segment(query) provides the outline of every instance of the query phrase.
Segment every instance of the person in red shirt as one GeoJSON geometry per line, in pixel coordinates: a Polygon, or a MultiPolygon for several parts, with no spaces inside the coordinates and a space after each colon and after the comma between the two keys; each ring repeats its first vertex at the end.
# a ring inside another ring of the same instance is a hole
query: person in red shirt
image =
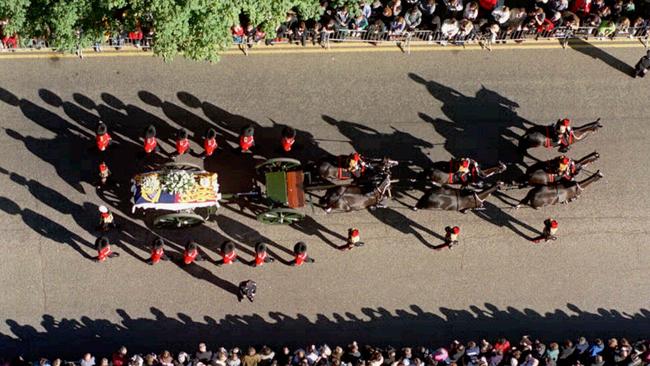
{"type": "Polygon", "coordinates": [[[458,226],[450,227],[449,226],[445,228],[446,235],[445,236],[445,244],[450,248],[448,249],[452,249],[453,246],[458,244],[458,238],[460,233],[460,229],[458,226]]]}
{"type": "Polygon", "coordinates": [[[301,241],[295,244],[294,249],[294,261],[290,264],[293,266],[300,266],[306,263],[313,263],[316,261],[307,255],[307,247],[305,243],[301,241]]]}
{"type": "Polygon", "coordinates": [[[183,262],[185,265],[189,265],[195,261],[200,261],[204,260],[199,251],[199,247],[198,246],[195,242],[191,241],[186,245],[183,255],[183,262]]]}
{"type": "Polygon", "coordinates": [[[94,260],[98,262],[102,262],[109,258],[119,257],[119,253],[112,251],[109,242],[108,238],[102,236],[96,240],[95,244],[98,252],[98,256],[94,260]]]}
{"type": "Polygon", "coordinates": [[[107,126],[103,122],[99,122],[96,132],[96,146],[100,152],[104,152],[112,142],[112,138],[107,131],[107,126]]]}
{"type": "Polygon", "coordinates": [[[537,244],[543,240],[546,242],[550,240],[557,240],[557,237],[555,235],[558,229],[558,222],[552,218],[548,218],[548,219],[544,221],[544,227],[542,235],[541,235],[531,240],[537,244]]]}
{"type": "Polygon", "coordinates": [[[157,153],[160,151],[156,137],[156,129],[153,125],[149,125],[145,133],[144,139],[144,143],[143,147],[146,154],[157,153]]]}
{"type": "Polygon", "coordinates": [[[255,266],[253,267],[258,267],[264,265],[265,263],[269,263],[274,261],[274,259],[268,256],[267,248],[265,244],[260,242],[255,245],[255,253],[256,253],[253,265],[255,266]]]}
{"type": "Polygon", "coordinates": [[[237,261],[237,256],[234,243],[229,240],[224,242],[221,246],[220,254],[223,259],[217,263],[218,266],[232,264],[237,261]]]}
{"type": "Polygon", "coordinates": [[[254,128],[252,125],[248,125],[241,130],[239,145],[242,153],[250,153],[250,148],[254,146],[254,128]]]}
{"type": "Polygon", "coordinates": [[[186,130],[182,128],[178,131],[177,135],[175,145],[176,150],[174,154],[175,157],[185,154],[187,152],[191,152],[189,139],[188,138],[188,134],[186,130]]]}
{"type": "Polygon", "coordinates": [[[350,250],[354,248],[355,247],[359,247],[364,245],[364,243],[360,241],[360,233],[358,229],[354,228],[350,228],[349,230],[348,228],[348,233],[346,245],[342,249],[350,250]]]}
{"type": "Polygon", "coordinates": [[[164,252],[164,243],[163,238],[157,237],[152,244],[151,249],[151,255],[147,263],[151,265],[156,264],[162,260],[165,261],[170,260],[164,252]]]}
{"type": "Polygon", "coordinates": [[[284,152],[288,152],[291,151],[292,147],[295,142],[296,133],[295,129],[292,128],[288,126],[286,126],[282,131],[282,137],[281,142],[282,148],[284,152]]]}
{"type": "Polygon", "coordinates": [[[218,145],[216,139],[217,134],[215,130],[213,128],[209,128],[204,138],[204,144],[203,142],[204,150],[204,151],[201,157],[204,159],[213,155],[213,154],[218,147],[218,145]]]}
{"type": "Polygon", "coordinates": [[[128,364],[127,350],[126,347],[122,346],[118,351],[113,354],[112,358],[112,362],[113,366],[127,366],[128,364]]]}
{"type": "Polygon", "coordinates": [[[101,189],[106,186],[106,185],[111,174],[111,172],[108,167],[106,163],[102,161],[99,165],[98,167],[99,171],[99,181],[97,185],[97,189],[101,189]]]}

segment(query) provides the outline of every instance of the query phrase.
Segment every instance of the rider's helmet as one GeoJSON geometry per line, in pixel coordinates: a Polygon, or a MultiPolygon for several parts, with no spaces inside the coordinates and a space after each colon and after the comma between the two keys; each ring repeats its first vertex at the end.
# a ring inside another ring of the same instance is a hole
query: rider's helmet
{"type": "Polygon", "coordinates": [[[557,128],[558,132],[562,133],[566,132],[567,128],[570,126],[571,120],[567,118],[561,119],[563,120],[558,121],[556,128],[557,128]]]}

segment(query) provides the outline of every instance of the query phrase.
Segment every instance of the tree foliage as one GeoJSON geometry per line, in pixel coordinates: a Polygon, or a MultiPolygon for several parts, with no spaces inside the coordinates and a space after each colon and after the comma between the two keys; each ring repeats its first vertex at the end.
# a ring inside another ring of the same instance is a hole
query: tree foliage
{"type": "MultiPolygon", "coordinates": [[[[256,26],[260,24],[269,37],[273,37],[278,26],[283,22],[288,11],[295,11],[301,19],[317,19],[322,12],[319,0],[0,0],[0,19],[10,19],[2,32],[7,33],[17,33],[23,38],[45,37],[55,49],[72,52],[77,46],[88,46],[112,33],[134,31],[136,24],[146,24],[154,28],[154,52],[169,61],[175,56],[181,54],[192,60],[217,61],[220,53],[232,44],[231,27],[244,19],[256,26]]],[[[356,4],[359,0],[334,0],[343,3],[356,4]]]]}

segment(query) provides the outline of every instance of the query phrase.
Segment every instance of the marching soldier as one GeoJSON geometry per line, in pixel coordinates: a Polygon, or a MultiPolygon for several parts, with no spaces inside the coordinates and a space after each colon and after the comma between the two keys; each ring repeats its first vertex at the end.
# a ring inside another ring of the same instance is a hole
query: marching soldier
{"type": "Polygon", "coordinates": [[[445,229],[446,234],[445,237],[445,244],[449,247],[447,248],[452,249],[454,245],[458,245],[458,239],[460,232],[460,228],[457,226],[451,227],[447,226],[445,229]]]}
{"type": "Polygon", "coordinates": [[[156,137],[156,129],[153,125],[149,125],[145,133],[144,139],[144,143],[143,147],[146,154],[151,154],[152,152],[156,153],[160,151],[159,150],[158,143],[156,137]]]}
{"type": "Polygon", "coordinates": [[[195,261],[201,261],[205,259],[200,255],[199,251],[198,246],[195,242],[191,241],[186,245],[183,255],[183,261],[185,265],[189,265],[195,261]]]}
{"type": "Polygon", "coordinates": [[[347,245],[343,249],[350,250],[354,247],[359,247],[364,245],[364,243],[360,241],[360,234],[358,229],[354,228],[353,228],[348,229],[347,245]]]}
{"type": "Polygon", "coordinates": [[[102,262],[109,258],[118,257],[119,253],[112,251],[108,239],[104,236],[97,238],[95,245],[98,252],[98,256],[94,260],[98,262],[102,262]]]}
{"type": "Polygon", "coordinates": [[[152,243],[151,251],[151,255],[147,263],[151,265],[156,264],[162,260],[165,261],[169,260],[168,256],[164,252],[164,242],[162,238],[158,237],[152,243]]]}
{"type": "Polygon", "coordinates": [[[185,129],[181,128],[177,133],[176,142],[175,144],[176,150],[174,154],[175,156],[179,156],[184,154],[189,151],[190,151],[190,144],[187,131],[185,129]]]}
{"type": "Polygon", "coordinates": [[[291,151],[292,147],[295,142],[296,133],[295,129],[292,128],[288,126],[286,126],[282,131],[282,135],[281,144],[284,151],[287,152],[291,151]]]}
{"type": "Polygon", "coordinates": [[[97,186],[98,190],[106,186],[108,179],[111,174],[111,172],[108,167],[106,163],[102,161],[99,165],[99,183],[97,186]]]}
{"type": "Polygon", "coordinates": [[[293,266],[300,266],[305,263],[313,263],[316,261],[312,258],[308,257],[307,252],[307,247],[305,243],[301,241],[295,244],[294,249],[294,261],[290,264],[293,266]]]}
{"type": "Polygon", "coordinates": [[[260,242],[255,245],[255,253],[256,253],[254,261],[254,267],[258,267],[264,265],[265,263],[269,263],[274,261],[274,259],[268,256],[267,249],[265,244],[260,242]]]}
{"type": "Polygon", "coordinates": [[[257,287],[255,282],[251,280],[247,280],[240,283],[238,287],[239,288],[238,297],[238,301],[241,302],[245,296],[250,302],[253,302],[256,294],[256,289],[257,287]]]}
{"type": "Polygon", "coordinates": [[[544,221],[544,227],[542,235],[531,240],[536,243],[538,243],[542,240],[546,242],[550,240],[557,240],[557,237],[555,235],[558,229],[558,222],[550,217],[544,221]]]}
{"type": "Polygon", "coordinates": [[[216,131],[212,128],[209,128],[204,138],[204,153],[202,154],[202,158],[204,159],[213,155],[214,151],[217,149],[218,145],[216,141],[216,137],[217,135],[216,131]]]}
{"type": "Polygon", "coordinates": [[[104,152],[107,148],[112,142],[112,138],[107,131],[107,126],[103,122],[99,122],[96,132],[96,146],[100,152],[104,152]]]}
{"type": "Polygon", "coordinates": [[[102,205],[99,206],[100,217],[99,230],[105,232],[109,231],[112,228],[117,228],[117,226],[114,221],[114,218],[112,214],[108,209],[106,206],[102,205]]]}
{"type": "Polygon", "coordinates": [[[254,128],[252,125],[248,125],[241,130],[239,145],[242,153],[246,153],[250,152],[250,148],[254,145],[254,128]]]}
{"type": "Polygon", "coordinates": [[[216,265],[224,265],[231,264],[237,261],[237,256],[234,243],[229,240],[224,242],[221,246],[220,254],[223,259],[216,265]]]}

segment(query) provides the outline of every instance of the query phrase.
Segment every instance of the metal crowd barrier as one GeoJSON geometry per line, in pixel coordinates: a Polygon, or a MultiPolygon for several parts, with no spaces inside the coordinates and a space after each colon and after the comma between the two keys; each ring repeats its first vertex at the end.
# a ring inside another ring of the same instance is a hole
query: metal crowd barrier
{"type": "MultiPolygon", "coordinates": [[[[638,39],[647,49],[650,36],[650,27],[630,27],[623,29],[616,29],[613,33],[604,35],[598,33],[598,27],[583,27],[574,28],[568,27],[558,27],[551,30],[538,31],[534,29],[528,29],[502,30],[496,34],[482,33],[475,30],[466,35],[456,35],[451,38],[439,31],[422,30],[406,31],[397,34],[387,31],[359,30],[346,30],[342,29],[333,31],[323,30],[316,32],[311,30],[300,37],[286,37],[270,40],[268,44],[300,44],[304,38],[314,44],[318,43],[323,47],[329,49],[332,43],[347,43],[352,42],[373,44],[392,43],[398,46],[404,52],[409,54],[412,42],[431,45],[445,45],[464,46],[469,43],[478,43],[484,48],[491,50],[493,44],[514,42],[519,43],[540,40],[559,40],[564,48],[571,39],[582,39],[597,38],[617,40],[626,39],[638,39]]],[[[108,41],[96,42],[93,46],[94,50],[113,48],[119,51],[125,47],[136,48],[136,42],[121,34],[110,37],[108,41]]],[[[22,47],[11,49],[2,48],[0,51],[26,51],[46,49],[52,50],[47,41],[34,39],[27,42],[22,42],[22,47]]],[[[247,56],[251,48],[259,44],[266,44],[265,40],[248,37],[235,37],[234,44],[247,56]]],[[[139,49],[150,51],[153,47],[153,38],[148,36],[139,41],[139,49]]]]}

